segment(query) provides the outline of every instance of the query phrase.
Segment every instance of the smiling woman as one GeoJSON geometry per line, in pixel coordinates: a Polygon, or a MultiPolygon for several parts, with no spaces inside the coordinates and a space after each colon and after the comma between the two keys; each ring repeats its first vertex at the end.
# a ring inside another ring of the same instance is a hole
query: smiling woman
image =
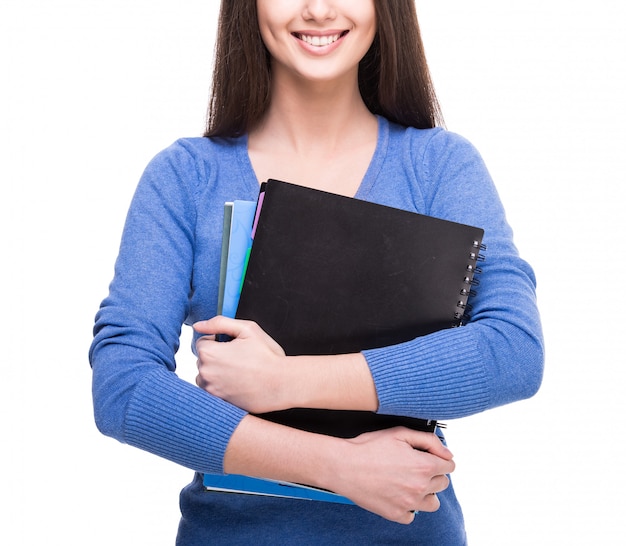
{"type": "MultiPolygon", "coordinates": [[[[396,2],[377,0],[374,4],[377,30],[370,48],[359,63],[358,76],[360,95],[370,111],[394,122],[419,128],[431,128],[444,123],[430,77],[413,2],[404,0],[396,2]]],[[[271,59],[260,32],[255,1],[224,0],[221,5],[211,98],[205,136],[240,136],[257,124],[267,110],[271,98],[270,84],[273,80],[271,69],[271,59]]]]}
{"type": "Polygon", "coordinates": [[[298,407],[363,410],[434,420],[462,417],[533,395],[542,381],[543,345],[532,269],[518,254],[498,195],[480,156],[466,140],[444,130],[424,57],[413,0],[222,0],[211,103],[204,138],[183,138],[156,156],[142,175],[129,211],[110,292],[98,312],[91,351],[96,422],[103,433],[192,469],[196,477],[182,492],[178,544],[312,544],[369,543],[465,545],[463,516],[449,478],[456,466],[439,430],[434,434],[398,427],[344,439],[306,432],[258,418],[254,413],[298,407]],[[255,323],[216,316],[225,201],[257,199],[259,184],[269,177],[483,228],[491,259],[483,268],[480,291],[473,298],[473,318],[463,327],[439,331],[399,344],[347,354],[286,356],[282,348],[255,323]],[[238,474],[313,485],[348,497],[352,505],[205,490],[201,473],[238,474]],[[181,325],[194,325],[198,375],[194,386],[174,374],[181,325]],[[471,203],[458,197],[470,192],[481,198],[471,203]],[[232,342],[216,342],[217,334],[228,334],[232,342]]]}

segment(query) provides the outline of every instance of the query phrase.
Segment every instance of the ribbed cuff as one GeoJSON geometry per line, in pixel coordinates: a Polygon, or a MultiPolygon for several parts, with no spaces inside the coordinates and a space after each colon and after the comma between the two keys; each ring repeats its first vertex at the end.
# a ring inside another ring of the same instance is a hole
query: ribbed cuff
{"type": "Polygon", "coordinates": [[[488,383],[477,343],[468,326],[442,331],[391,347],[369,350],[363,352],[372,373],[379,399],[379,412],[433,419],[453,419],[482,411],[488,407],[489,398],[488,383]]]}
{"type": "Polygon", "coordinates": [[[242,410],[216,397],[210,395],[198,387],[180,379],[173,372],[158,370],[145,378],[137,388],[129,404],[126,417],[125,439],[127,443],[136,446],[199,472],[213,472],[222,473],[224,453],[232,433],[246,413],[242,410]]]}

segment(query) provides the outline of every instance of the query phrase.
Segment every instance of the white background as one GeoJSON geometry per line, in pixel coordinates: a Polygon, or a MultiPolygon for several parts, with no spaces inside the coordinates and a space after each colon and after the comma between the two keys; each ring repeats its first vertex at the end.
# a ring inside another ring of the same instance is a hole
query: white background
{"type": "MultiPolygon", "coordinates": [[[[2,250],[0,434],[2,448],[0,542],[4,544],[88,545],[172,545],[178,520],[178,493],[192,472],[99,435],[93,423],[87,357],[93,317],[109,283],[126,209],[139,176],[151,157],[178,137],[201,134],[210,80],[217,1],[129,0],[0,0],[0,211],[2,250]]],[[[623,323],[624,163],[626,41],[622,35],[626,12],[622,0],[578,1],[417,0],[428,57],[449,128],[469,138],[482,153],[499,188],[522,253],[536,269],[547,347],[545,383],[533,399],[449,424],[448,438],[457,460],[456,487],[465,510],[471,545],[619,544],[625,482],[620,438],[625,429],[623,323]]],[[[181,375],[191,380],[195,368],[184,341],[179,361],[181,375]]]]}

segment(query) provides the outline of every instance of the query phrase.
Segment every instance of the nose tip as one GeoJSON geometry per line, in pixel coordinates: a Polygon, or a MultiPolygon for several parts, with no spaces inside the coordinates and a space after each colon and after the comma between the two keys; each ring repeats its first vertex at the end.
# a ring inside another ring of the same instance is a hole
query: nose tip
{"type": "Polygon", "coordinates": [[[333,3],[327,0],[308,0],[305,5],[303,15],[304,19],[319,21],[333,19],[336,15],[333,3]]]}

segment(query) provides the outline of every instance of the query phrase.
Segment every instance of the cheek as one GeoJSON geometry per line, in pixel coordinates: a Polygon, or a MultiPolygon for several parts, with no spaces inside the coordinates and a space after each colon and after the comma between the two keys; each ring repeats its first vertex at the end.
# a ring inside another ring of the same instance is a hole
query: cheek
{"type": "Polygon", "coordinates": [[[363,36],[367,36],[367,43],[371,45],[376,35],[377,31],[377,23],[376,18],[375,11],[372,4],[371,12],[363,16],[357,21],[357,25],[359,25],[363,32],[363,36]]]}
{"type": "Polygon", "coordinates": [[[361,46],[363,57],[367,53],[375,39],[376,35],[377,29],[376,25],[372,24],[368,29],[364,31],[363,39],[361,46]]]}
{"type": "Polygon", "coordinates": [[[281,44],[281,40],[285,39],[284,35],[287,24],[285,21],[281,21],[280,17],[277,12],[280,2],[274,5],[270,0],[259,0],[257,3],[257,16],[261,37],[266,47],[272,56],[276,56],[285,44],[281,44]]]}
{"type": "MultiPolygon", "coordinates": [[[[377,25],[376,18],[376,9],[374,0],[352,0],[353,5],[352,10],[358,24],[365,28],[369,27],[375,30],[377,25]]],[[[386,0],[389,1],[396,1],[394,0],[386,0]]]]}
{"type": "Polygon", "coordinates": [[[288,46],[284,42],[284,38],[276,35],[269,31],[261,32],[262,39],[269,53],[271,58],[279,62],[285,62],[289,57],[286,51],[288,46]]]}

